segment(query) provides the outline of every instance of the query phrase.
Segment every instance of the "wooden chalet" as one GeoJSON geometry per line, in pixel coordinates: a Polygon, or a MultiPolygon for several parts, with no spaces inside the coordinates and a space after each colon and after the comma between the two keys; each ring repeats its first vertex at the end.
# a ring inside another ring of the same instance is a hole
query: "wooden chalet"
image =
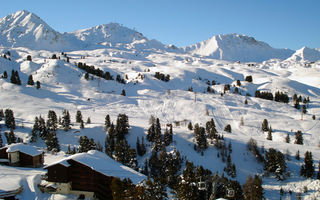
{"type": "Polygon", "coordinates": [[[44,168],[48,170],[46,179],[47,185],[52,187],[54,183],[54,189],[50,192],[65,194],[73,194],[85,196],[87,198],[108,199],[112,200],[113,199],[111,191],[111,183],[114,178],[118,178],[122,179],[126,178],[130,178],[135,185],[146,178],[145,176],[113,160],[105,154],[98,151],[90,151],[87,153],[82,153],[76,154],[44,167],[44,168]]]}
{"type": "Polygon", "coordinates": [[[39,150],[35,147],[31,146],[21,143],[16,143],[18,144],[13,144],[0,148],[0,158],[3,163],[7,160],[7,162],[9,165],[25,167],[39,167],[43,166],[44,160],[44,152],[40,150],[39,150]]]}

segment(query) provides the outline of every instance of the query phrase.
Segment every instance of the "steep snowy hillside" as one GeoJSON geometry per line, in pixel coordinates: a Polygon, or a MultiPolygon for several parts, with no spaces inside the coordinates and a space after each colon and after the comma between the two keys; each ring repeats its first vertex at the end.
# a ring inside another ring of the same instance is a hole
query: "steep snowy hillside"
{"type": "Polygon", "coordinates": [[[260,62],[274,58],[285,59],[291,56],[295,52],[287,49],[276,49],[271,47],[267,44],[263,42],[255,40],[253,37],[243,35],[233,34],[227,34],[225,35],[218,35],[211,38],[207,40],[184,48],[186,52],[188,52],[199,55],[204,56],[210,57],[216,59],[227,60],[231,61],[252,62],[260,62]]]}
{"type": "Polygon", "coordinates": [[[155,40],[149,40],[140,33],[134,30],[128,28],[116,23],[111,23],[109,24],[100,25],[90,28],[76,31],[72,33],[66,33],[63,35],[69,38],[75,37],[80,40],[86,43],[88,46],[101,45],[109,47],[119,47],[139,50],[144,49],[153,49],[151,48],[159,49],[163,49],[166,47],[159,42],[155,40]]]}
{"type": "Polygon", "coordinates": [[[320,51],[319,51],[315,49],[311,49],[307,47],[303,47],[295,52],[288,60],[310,62],[315,62],[319,60],[320,60],[320,51]]]}
{"type": "Polygon", "coordinates": [[[21,11],[18,11],[1,19],[0,22],[0,33],[1,31],[0,40],[2,46],[23,47],[34,49],[61,50],[62,49],[71,49],[71,45],[70,41],[66,41],[61,34],[52,29],[52,28],[36,15],[25,10],[21,11]]]}

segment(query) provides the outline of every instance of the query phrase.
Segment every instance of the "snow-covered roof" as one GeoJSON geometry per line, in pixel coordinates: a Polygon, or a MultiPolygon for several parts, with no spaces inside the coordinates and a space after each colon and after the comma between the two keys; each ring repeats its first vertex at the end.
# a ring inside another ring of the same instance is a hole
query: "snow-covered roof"
{"type": "Polygon", "coordinates": [[[133,183],[137,184],[147,178],[146,177],[146,176],[132,169],[117,162],[105,154],[95,150],[91,150],[86,153],[79,153],[65,158],[59,161],[53,163],[44,167],[45,169],[49,167],[57,164],[61,164],[67,167],[70,165],[67,161],[72,160],[76,161],[91,168],[91,169],[101,173],[107,176],[111,176],[120,178],[122,180],[125,178],[130,178],[133,183]]]}
{"type": "Polygon", "coordinates": [[[36,156],[42,154],[43,152],[42,150],[38,150],[36,147],[27,145],[22,143],[18,143],[16,144],[12,144],[5,147],[6,148],[7,148],[6,152],[9,153],[18,152],[18,151],[29,155],[32,156],[36,156]]]}

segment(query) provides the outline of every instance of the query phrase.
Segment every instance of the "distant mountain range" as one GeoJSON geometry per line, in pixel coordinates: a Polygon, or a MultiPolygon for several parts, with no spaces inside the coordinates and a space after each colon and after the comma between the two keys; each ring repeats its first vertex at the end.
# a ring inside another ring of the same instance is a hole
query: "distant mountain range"
{"type": "Polygon", "coordinates": [[[86,49],[105,48],[116,48],[131,49],[139,51],[151,50],[172,51],[208,57],[215,59],[246,62],[260,62],[271,59],[293,59],[299,61],[314,62],[320,59],[320,51],[316,49],[312,49],[305,47],[296,51],[288,49],[277,49],[272,47],[266,43],[256,40],[252,37],[236,34],[217,35],[205,41],[186,47],[178,48],[173,45],[167,46],[156,40],[150,40],[137,31],[128,28],[116,23],[100,25],[90,28],[62,34],[56,31],[40,18],[36,15],[25,10],[19,11],[0,19],[0,45],[8,47],[23,47],[40,50],[41,49],[53,51],[62,51],[86,49]]]}

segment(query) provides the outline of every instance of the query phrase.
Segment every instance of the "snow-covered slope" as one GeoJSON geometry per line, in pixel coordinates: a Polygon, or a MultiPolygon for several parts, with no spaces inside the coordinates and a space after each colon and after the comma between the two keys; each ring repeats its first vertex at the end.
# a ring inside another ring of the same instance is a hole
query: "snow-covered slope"
{"type": "Polygon", "coordinates": [[[288,60],[297,61],[314,62],[320,60],[320,51],[306,47],[303,47],[295,52],[288,60]]]}
{"type": "Polygon", "coordinates": [[[220,35],[214,36],[207,40],[184,48],[184,51],[203,56],[207,56],[216,59],[227,60],[231,61],[252,62],[260,62],[274,58],[285,59],[291,56],[295,52],[288,49],[276,49],[271,47],[267,44],[263,42],[255,40],[253,37],[243,35],[233,34],[228,34],[224,35],[220,35]]]}
{"type": "Polygon", "coordinates": [[[34,49],[38,49],[57,50],[70,48],[70,42],[65,40],[60,33],[57,32],[36,15],[25,10],[21,11],[18,11],[1,19],[0,22],[0,31],[1,33],[0,38],[1,46],[24,47],[34,49]]]}
{"type": "MultiPolygon", "coordinates": [[[[7,51],[11,52],[10,60],[0,57],[0,74],[7,70],[9,78],[0,80],[0,109],[10,108],[14,111],[17,129],[14,130],[15,135],[29,143],[31,130],[36,116],[47,116],[48,110],[54,110],[59,116],[65,108],[70,112],[73,125],[70,131],[57,130],[57,135],[62,151],[66,151],[69,145],[78,147],[79,136],[88,136],[103,145],[106,135],[103,127],[106,113],[114,123],[119,113],[125,113],[129,118],[131,128],[127,138],[130,147],[135,148],[137,137],[146,136],[150,114],[160,119],[161,125],[184,120],[204,125],[210,118],[214,119],[218,133],[223,135],[227,142],[231,141],[233,149],[231,157],[237,168],[237,179],[242,185],[249,174],[262,174],[263,168],[247,150],[246,143],[251,137],[267,149],[272,147],[285,153],[288,148],[292,159],[288,163],[288,168],[291,172],[291,177],[281,183],[271,177],[263,178],[266,199],[275,199],[281,187],[297,192],[302,191],[304,185],[314,189],[303,195],[308,199],[319,196],[319,181],[306,179],[299,176],[299,170],[303,160],[295,160],[294,155],[299,149],[302,157],[305,151],[312,151],[315,161],[320,160],[319,142],[318,138],[320,105],[320,91],[319,87],[320,65],[316,63],[309,68],[297,61],[270,60],[253,66],[178,53],[170,52],[154,52],[144,57],[134,56],[134,50],[113,48],[64,52],[70,57],[70,62],[65,62],[66,58],[59,54],[60,59],[47,59],[55,52],[30,50],[25,48],[0,48],[1,56],[7,51]],[[311,101],[308,105],[307,112],[301,121],[301,110],[294,109],[292,102],[288,104],[265,100],[253,97],[256,90],[275,92],[279,90],[285,92],[291,97],[295,93],[304,97],[310,96],[311,101]],[[118,74],[127,78],[124,84],[90,75],[90,80],[83,79],[85,72],[73,64],[80,61],[98,67],[105,72],[110,72],[114,77],[118,74]],[[272,141],[266,139],[266,134],[261,131],[262,119],[268,119],[274,131],[272,141]],[[84,118],[91,117],[91,124],[85,124],[85,128],[80,129],[74,117],[78,109],[84,118]],[[22,82],[21,87],[10,83],[11,69],[18,71],[22,82]],[[298,129],[304,133],[304,145],[294,144],[294,133],[298,129]],[[25,85],[31,73],[35,81],[41,81],[41,88],[37,90],[34,86],[25,85]],[[165,82],[155,79],[155,71],[170,75],[170,82],[165,82]],[[209,86],[215,90],[215,94],[206,92],[209,81],[215,80],[217,84],[209,86]],[[232,93],[238,79],[241,83],[239,90],[241,95],[232,93]],[[231,91],[221,96],[225,84],[231,84],[231,91]],[[223,128],[229,123],[232,127],[232,133],[226,133],[223,128]],[[244,81],[249,74],[254,78],[252,84],[244,81]],[[291,143],[285,143],[284,139],[288,133],[291,139],[291,143]],[[26,55],[31,55],[33,61],[26,61],[26,55]],[[126,96],[119,95],[124,88],[126,96]],[[196,93],[187,91],[190,86],[196,93]],[[244,125],[240,125],[241,118],[244,118],[244,125]],[[243,104],[246,98],[249,104],[243,104]],[[312,120],[312,115],[316,116],[316,120],[312,120]]],[[[225,165],[216,155],[219,151],[211,143],[203,156],[194,150],[194,134],[183,125],[173,127],[174,135],[174,143],[167,147],[168,151],[178,150],[187,159],[212,171],[222,173],[225,165]]],[[[40,180],[22,169],[22,174],[15,177],[2,171],[7,180],[18,178],[29,180],[24,187],[31,188],[40,180]]],[[[46,154],[45,163],[49,164],[66,156],[62,152],[57,155],[46,154]]],[[[28,199],[29,196],[38,197],[45,195],[44,199],[49,199],[53,197],[36,191],[21,195],[21,199],[28,199]]],[[[138,156],[139,166],[142,169],[145,159],[150,157],[152,144],[147,141],[148,150],[146,156],[138,156]]],[[[1,135],[6,145],[5,132],[9,131],[1,120],[1,135]]],[[[41,139],[32,145],[45,149],[45,144],[41,139]]]]}

